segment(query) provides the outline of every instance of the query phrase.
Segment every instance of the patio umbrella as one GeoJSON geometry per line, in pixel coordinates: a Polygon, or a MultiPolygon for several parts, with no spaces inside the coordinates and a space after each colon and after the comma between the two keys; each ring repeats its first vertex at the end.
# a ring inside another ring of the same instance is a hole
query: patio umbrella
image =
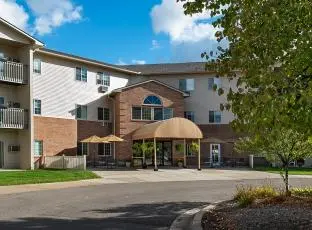
{"type": "MultiPolygon", "coordinates": [[[[106,141],[104,141],[99,137],[95,135],[94,135],[92,136],[91,136],[87,138],[82,140],[81,143],[89,143],[87,144],[94,143],[109,143],[106,141]]],[[[95,147],[94,145],[93,158],[93,167],[95,164],[95,147]]]]}
{"type": "Polygon", "coordinates": [[[104,142],[109,142],[110,144],[110,142],[114,143],[114,160],[115,158],[115,143],[118,142],[122,142],[125,140],[123,139],[111,134],[112,135],[109,135],[100,139],[104,142]]]}

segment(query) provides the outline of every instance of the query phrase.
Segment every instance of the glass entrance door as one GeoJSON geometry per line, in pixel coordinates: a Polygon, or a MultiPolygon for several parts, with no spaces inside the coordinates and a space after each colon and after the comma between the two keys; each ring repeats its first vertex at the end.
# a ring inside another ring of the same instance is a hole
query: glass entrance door
{"type": "Polygon", "coordinates": [[[211,163],[213,166],[218,165],[220,165],[221,159],[221,151],[220,144],[211,144],[210,147],[210,153],[211,163]]]}
{"type": "Polygon", "coordinates": [[[170,141],[163,141],[161,142],[157,142],[157,161],[158,165],[163,166],[171,166],[172,164],[172,142],[170,141]]]}
{"type": "Polygon", "coordinates": [[[3,168],[4,166],[4,143],[0,141],[0,168],[3,168]]]}

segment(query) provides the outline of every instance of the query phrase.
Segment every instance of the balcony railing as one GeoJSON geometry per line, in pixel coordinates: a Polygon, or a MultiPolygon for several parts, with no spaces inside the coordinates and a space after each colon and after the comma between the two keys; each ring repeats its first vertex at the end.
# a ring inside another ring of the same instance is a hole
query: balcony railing
{"type": "Polygon", "coordinates": [[[23,64],[10,61],[6,61],[0,60],[0,81],[3,81],[16,84],[27,84],[27,65],[23,65],[23,64]]]}
{"type": "Polygon", "coordinates": [[[15,108],[0,108],[0,128],[20,129],[24,129],[27,128],[27,117],[28,115],[27,110],[23,109],[15,108]]]}

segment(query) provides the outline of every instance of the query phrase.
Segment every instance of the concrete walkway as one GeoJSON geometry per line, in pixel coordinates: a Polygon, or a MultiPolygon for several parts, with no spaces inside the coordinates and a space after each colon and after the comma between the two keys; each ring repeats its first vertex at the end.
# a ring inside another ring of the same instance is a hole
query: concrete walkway
{"type": "MultiPolygon", "coordinates": [[[[159,171],[155,172],[151,169],[143,170],[142,168],[137,170],[101,170],[103,171],[96,170],[93,172],[103,178],[97,179],[67,182],[23,185],[4,186],[0,186],[0,195],[19,193],[34,191],[55,190],[61,189],[91,186],[107,184],[138,183],[155,182],[204,181],[229,181],[252,180],[275,179],[281,179],[280,174],[275,174],[244,169],[237,169],[233,170],[229,169],[204,169],[201,171],[194,169],[159,169],[159,171]]],[[[290,178],[303,178],[312,179],[312,176],[296,175],[291,175],[290,178]]]]}

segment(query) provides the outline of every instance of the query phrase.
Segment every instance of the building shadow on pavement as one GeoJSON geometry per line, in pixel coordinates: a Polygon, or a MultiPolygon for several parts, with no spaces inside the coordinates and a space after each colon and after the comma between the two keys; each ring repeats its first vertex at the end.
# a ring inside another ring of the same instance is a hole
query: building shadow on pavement
{"type": "Polygon", "coordinates": [[[206,205],[208,203],[196,202],[170,202],[168,203],[134,204],[126,206],[107,209],[94,209],[86,210],[79,214],[79,216],[86,216],[81,218],[59,217],[47,217],[43,216],[22,218],[8,221],[0,221],[0,229],[43,229],[48,230],[55,229],[59,230],[68,229],[73,229],[77,230],[84,229],[90,229],[94,230],[101,229],[125,229],[129,230],[136,229],[140,230],[147,229],[168,229],[176,217],[188,210],[206,205]]]}

